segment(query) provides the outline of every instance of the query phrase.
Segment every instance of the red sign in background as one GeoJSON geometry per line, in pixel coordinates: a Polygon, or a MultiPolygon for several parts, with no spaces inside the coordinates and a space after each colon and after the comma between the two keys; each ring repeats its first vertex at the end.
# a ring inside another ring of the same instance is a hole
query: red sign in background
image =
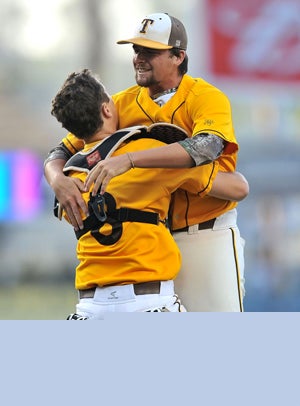
{"type": "Polygon", "coordinates": [[[247,79],[263,79],[279,81],[300,81],[300,0],[253,0],[249,1],[233,0],[207,0],[208,24],[210,47],[210,70],[217,75],[237,77],[247,79]]]}

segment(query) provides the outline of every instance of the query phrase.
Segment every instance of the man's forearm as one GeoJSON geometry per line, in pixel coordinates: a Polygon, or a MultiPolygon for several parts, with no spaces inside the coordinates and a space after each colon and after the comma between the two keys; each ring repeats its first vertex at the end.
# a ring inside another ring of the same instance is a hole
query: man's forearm
{"type": "Polygon", "coordinates": [[[143,151],[137,151],[131,154],[132,159],[135,166],[142,168],[160,167],[164,168],[189,167],[202,165],[210,162],[216,159],[221,154],[224,147],[224,141],[219,137],[212,134],[199,134],[180,142],[167,145],[163,147],[151,149],[143,151]]]}
{"type": "Polygon", "coordinates": [[[44,171],[45,177],[51,188],[57,177],[63,175],[62,169],[67,161],[72,155],[72,154],[65,146],[62,142],[52,149],[49,153],[47,157],[44,162],[44,171]]]}
{"type": "Polygon", "coordinates": [[[247,180],[241,173],[237,172],[223,172],[219,171],[212,185],[209,195],[221,199],[235,201],[240,201],[247,197],[249,193],[249,185],[247,180]]]}
{"type": "Polygon", "coordinates": [[[130,152],[130,156],[135,167],[144,168],[181,168],[192,167],[196,165],[193,160],[190,156],[185,150],[179,143],[174,143],[165,146],[146,150],[130,152]]]}

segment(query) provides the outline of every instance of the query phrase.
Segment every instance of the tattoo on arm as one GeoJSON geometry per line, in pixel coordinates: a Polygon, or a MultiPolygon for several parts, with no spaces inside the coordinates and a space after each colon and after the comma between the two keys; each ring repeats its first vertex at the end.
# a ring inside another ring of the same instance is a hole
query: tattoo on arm
{"type": "Polygon", "coordinates": [[[196,166],[199,166],[213,161],[220,156],[223,150],[225,145],[225,141],[221,138],[213,134],[203,133],[193,136],[195,137],[188,138],[182,141],[179,141],[179,143],[186,151],[191,157],[194,161],[196,166]]]}

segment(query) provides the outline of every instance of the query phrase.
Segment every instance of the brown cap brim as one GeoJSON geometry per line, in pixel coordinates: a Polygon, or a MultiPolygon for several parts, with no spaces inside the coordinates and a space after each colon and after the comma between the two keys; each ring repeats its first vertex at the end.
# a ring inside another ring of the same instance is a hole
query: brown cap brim
{"type": "Polygon", "coordinates": [[[137,45],[148,48],[164,50],[173,48],[174,47],[163,44],[159,42],[154,41],[144,38],[137,37],[129,39],[117,41],[117,44],[132,44],[137,45]]]}

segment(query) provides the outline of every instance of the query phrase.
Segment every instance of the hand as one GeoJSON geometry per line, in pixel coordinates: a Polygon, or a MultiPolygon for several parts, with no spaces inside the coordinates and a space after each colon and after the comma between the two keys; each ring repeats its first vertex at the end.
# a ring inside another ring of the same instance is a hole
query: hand
{"type": "Polygon", "coordinates": [[[71,224],[72,224],[76,231],[83,228],[82,213],[86,216],[89,215],[87,206],[82,196],[81,192],[84,192],[84,187],[83,183],[78,179],[68,177],[64,175],[56,178],[55,184],[51,184],[55,194],[55,195],[61,206],[65,211],[71,224]]]}
{"type": "Polygon", "coordinates": [[[128,156],[125,154],[114,157],[108,158],[100,162],[92,169],[88,175],[84,184],[85,191],[88,191],[93,183],[94,181],[94,185],[92,191],[92,195],[95,196],[99,190],[100,194],[104,194],[106,190],[107,186],[109,182],[112,178],[128,171],[132,167],[128,156]]]}

